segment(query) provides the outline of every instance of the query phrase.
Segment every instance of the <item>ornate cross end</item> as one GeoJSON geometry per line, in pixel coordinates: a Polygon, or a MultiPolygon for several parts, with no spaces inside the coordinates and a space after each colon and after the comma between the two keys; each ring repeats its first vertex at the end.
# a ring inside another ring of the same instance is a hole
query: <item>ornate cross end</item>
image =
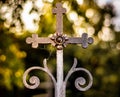
{"type": "Polygon", "coordinates": [[[66,40],[65,44],[64,42],[65,45],[70,44],[82,44],[80,45],[84,48],[87,48],[88,46],[88,44],[92,44],[94,40],[93,39],[92,37],[88,37],[88,34],[87,33],[83,33],[82,36],[83,37],[69,37],[68,40],[66,40]]]}
{"type": "Polygon", "coordinates": [[[56,6],[56,8],[53,8],[52,12],[54,13],[52,14],[56,14],[56,34],[58,35],[62,35],[63,33],[63,14],[66,13],[66,10],[67,9],[63,8],[61,3],[57,3],[56,6]]]}
{"type": "Polygon", "coordinates": [[[88,46],[88,44],[92,44],[93,42],[93,38],[92,37],[88,37],[88,34],[87,33],[83,33],[81,39],[80,37],[80,42],[83,48],[87,48],[88,46]]]}
{"type": "Polygon", "coordinates": [[[32,34],[32,37],[29,37],[26,39],[26,43],[31,44],[32,44],[33,49],[34,48],[37,48],[39,44],[48,44],[52,43],[53,45],[53,41],[48,37],[49,38],[42,37],[38,37],[38,35],[36,34],[32,34]]]}
{"type": "Polygon", "coordinates": [[[66,13],[66,9],[62,7],[62,4],[61,3],[57,3],[56,6],[56,8],[53,8],[52,12],[54,13],[52,14],[60,14],[63,15],[61,14],[66,13]]]}
{"type": "Polygon", "coordinates": [[[30,37],[29,36],[26,40],[26,43],[31,44],[32,44],[33,49],[34,48],[37,48],[38,46],[38,35],[36,34],[32,34],[32,38],[30,37]]]}

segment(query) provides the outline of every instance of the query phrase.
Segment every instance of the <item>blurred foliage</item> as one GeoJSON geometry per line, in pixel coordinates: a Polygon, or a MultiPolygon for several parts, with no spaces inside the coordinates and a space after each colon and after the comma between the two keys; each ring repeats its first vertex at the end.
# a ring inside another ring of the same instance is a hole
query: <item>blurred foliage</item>
{"type": "MultiPolygon", "coordinates": [[[[74,78],[75,74],[70,78],[69,82],[67,89],[67,97],[72,97],[73,95],[76,97],[116,97],[120,97],[120,38],[120,31],[116,31],[115,26],[111,21],[116,15],[114,10],[114,6],[110,3],[107,4],[101,7],[93,0],[72,0],[70,1],[66,0],[62,1],[64,7],[67,9],[67,13],[64,16],[64,33],[69,36],[73,36],[78,37],[84,32],[88,33],[88,35],[94,37],[94,44],[90,46],[86,49],[81,48],[80,45],[68,45],[64,50],[64,64],[65,76],[72,65],[75,56],[78,60],[78,67],[83,67],[88,69],[92,73],[94,80],[92,88],[85,92],[81,92],[74,88],[74,78]]],[[[30,67],[35,65],[42,66],[42,62],[44,58],[48,58],[48,66],[53,74],[55,75],[56,69],[55,49],[50,45],[41,45],[36,49],[31,48],[31,45],[27,45],[25,42],[26,37],[31,36],[32,33],[38,33],[40,37],[45,37],[49,36],[54,33],[56,28],[56,23],[55,25],[56,19],[54,15],[50,12],[57,2],[62,0],[37,0],[21,0],[2,0],[0,3],[0,93],[1,97],[32,97],[32,95],[38,94],[44,92],[41,90],[31,90],[24,88],[22,81],[22,77],[25,70],[30,67]]],[[[46,80],[44,75],[37,72],[35,72],[43,81],[46,80]]]]}

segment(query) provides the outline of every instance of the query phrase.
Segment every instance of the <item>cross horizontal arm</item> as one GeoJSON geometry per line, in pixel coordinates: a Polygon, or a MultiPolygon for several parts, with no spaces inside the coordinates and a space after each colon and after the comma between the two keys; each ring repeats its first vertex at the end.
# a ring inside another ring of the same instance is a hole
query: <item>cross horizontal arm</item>
{"type": "Polygon", "coordinates": [[[51,44],[49,43],[53,44],[53,40],[52,42],[51,38],[47,37],[49,38],[43,37],[38,37],[38,35],[36,34],[32,34],[32,37],[28,37],[26,40],[26,41],[28,44],[32,44],[33,49],[34,48],[37,48],[39,44],[51,44]]]}
{"type": "Polygon", "coordinates": [[[82,42],[81,38],[77,37],[79,38],[75,37],[69,37],[67,42],[66,40],[67,45],[68,44],[81,44],[82,42]]]}
{"type": "Polygon", "coordinates": [[[88,37],[87,33],[83,33],[82,36],[83,37],[72,37],[68,38],[68,41],[67,39],[66,44],[81,44],[83,48],[87,48],[88,46],[88,44],[92,44],[93,42],[93,38],[92,37],[88,37]]]}

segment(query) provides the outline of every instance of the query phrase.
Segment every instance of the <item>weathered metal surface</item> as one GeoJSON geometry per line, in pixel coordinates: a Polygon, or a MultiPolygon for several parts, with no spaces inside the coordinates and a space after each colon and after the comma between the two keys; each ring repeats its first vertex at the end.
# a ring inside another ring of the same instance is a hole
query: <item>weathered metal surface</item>
{"type": "Polygon", "coordinates": [[[75,81],[75,86],[78,90],[82,91],[86,91],[87,90],[92,86],[93,80],[92,76],[89,71],[83,68],[76,68],[77,64],[77,60],[75,57],[74,62],[74,63],[72,67],[65,78],[66,79],[62,79],[64,78],[63,67],[63,48],[66,47],[67,44],[82,44],[80,45],[84,48],[87,48],[88,46],[88,44],[92,44],[93,43],[93,39],[92,37],[88,37],[87,33],[83,33],[81,37],[67,37],[67,35],[63,34],[63,15],[66,11],[66,9],[62,7],[62,5],[61,3],[57,3],[55,8],[52,10],[53,14],[56,14],[56,30],[55,34],[51,37],[45,38],[47,37],[38,37],[38,35],[33,33],[32,38],[30,37],[27,38],[26,41],[28,44],[32,44],[33,49],[34,48],[36,48],[40,45],[38,44],[51,44],[57,48],[56,55],[57,73],[56,80],[49,70],[47,66],[46,58],[43,63],[44,65],[44,67],[35,66],[30,68],[26,70],[23,76],[23,82],[26,87],[30,89],[34,89],[38,87],[40,83],[40,81],[38,77],[34,76],[30,77],[29,82],[31,84],[28,84],[26,80],[28,75],[30,71],[35,70],[41,70],[47,73],[51,78],[54,84],[55,90],[55,97],[65,97],[66,91],[66,85],[68,80],[71,75],[75,72],[81,71],[86,73],[89,79],[89,83],[87,85],[86,79],[82,77],[78,77],[75,81]],[[82,87],[83,86],[85,87],[82,87]]]}

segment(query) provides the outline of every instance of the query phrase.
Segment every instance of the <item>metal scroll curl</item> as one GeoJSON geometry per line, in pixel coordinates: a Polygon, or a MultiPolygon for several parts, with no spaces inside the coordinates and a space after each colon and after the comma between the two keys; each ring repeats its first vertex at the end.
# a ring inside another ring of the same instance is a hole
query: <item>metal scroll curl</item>
{"type": "Polygon", "coordinates": [[[69,78],[73,73],[78,71],[82,71],[86,73],[89,79],[89,82],[87,83],[87,82],[85,78],[83,77],[78,77],[75,81],[75,87],[80,91],[86,91],[91,87],[93,82],[93,78],[91,74],[87,69],[83,68],[76,68],[77,64],[77,60],[78,59],[74,58],[74,63],[72,67],[68,73],[65,79],[64,84],[66,87],[66,84],[69,78]],[[86,84],[86,83],[88,84],[87,85],[86,84]],[[84,87],[82,87],[83,85],[84,87]],[[84,85],[85,85],[85,86],[84,86],[84,85]]]}
{"type": "Polygon", "coordinates": [[[35,66],[27,69],[23,75],[23,84],[24,84],[26,88],[33,89],[37,88],[40,84],[40,79],[36,76],[31,76],[29,79],[29,83],[28,85],[27,78],[28,74],[33,70],[41,70],[47,73],[51,78],[55,87],[56,83],[56,80],[55,79],[49,70],[47,66],[47,62],[45,58],[43,62],[44,66],[44,67],[35,66]]]}

